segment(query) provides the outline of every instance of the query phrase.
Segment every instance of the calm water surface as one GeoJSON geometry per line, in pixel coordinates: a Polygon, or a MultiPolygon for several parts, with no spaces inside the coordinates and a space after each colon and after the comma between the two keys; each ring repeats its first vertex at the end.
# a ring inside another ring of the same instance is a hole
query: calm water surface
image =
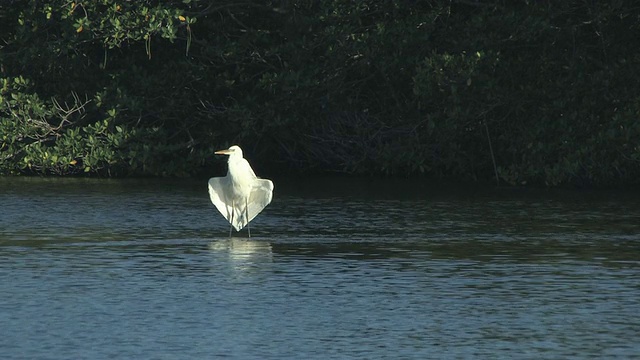
{"type": "Polygon", "coordinates": [[[418,182],[326,179],[319,181],[276,181],[274,200],[251,224],[253,237],[248,239],[244,231],[228,238],[228,226],[209,202],[205,181],[42,179],[0,178],[0,358],[5,359],[194,359],[216,358],[261,359],[352,358],[357,359],[495,358],[640,358],[640,194],[608,192],[485,190],[443,188],[418,182]]]}

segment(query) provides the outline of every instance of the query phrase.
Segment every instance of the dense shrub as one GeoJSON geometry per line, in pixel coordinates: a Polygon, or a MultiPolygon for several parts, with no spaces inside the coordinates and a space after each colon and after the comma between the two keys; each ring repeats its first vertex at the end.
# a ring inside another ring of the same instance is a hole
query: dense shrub
{"type": "Polygon", "coordinates": [[[212,150],[238,142],[256,163],[266,168],[304,172],[337,172],[386,175],[426,175],[481,180],[495,179],[512,184],[627,184],[637,182],[640,171],[640,84],[633,79],[640,60],[640,9],[629,1],[605,3],[578,1],[555,2],[421,1],[261,1],[247,2],[188,0],[71,2],[64,0],[13,0],[0,7],[1,27],[0,173],[17,173],[184,176],[199,173],[212,164],[212,150]]]}

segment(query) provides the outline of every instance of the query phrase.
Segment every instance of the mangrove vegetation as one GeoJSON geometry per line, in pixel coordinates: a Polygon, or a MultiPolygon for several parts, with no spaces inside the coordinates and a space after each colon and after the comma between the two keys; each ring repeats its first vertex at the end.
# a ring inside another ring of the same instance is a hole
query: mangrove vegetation
{"type": "Polygon", "coordinates": [[[0,4],[0,170],[0,174],[83,175],[96,176],[189,176],[211,174],[216,162],[213,151],[238,143],[260,172],[333,173],[385,176],[422,176],[515,184],[601,186],[637,183],[640,173],[640,24],[640,5],[632,1],[617,1],[377,0],[350,1],[338,0],[145,0],[135,1],[3,0],[0,4]]]}

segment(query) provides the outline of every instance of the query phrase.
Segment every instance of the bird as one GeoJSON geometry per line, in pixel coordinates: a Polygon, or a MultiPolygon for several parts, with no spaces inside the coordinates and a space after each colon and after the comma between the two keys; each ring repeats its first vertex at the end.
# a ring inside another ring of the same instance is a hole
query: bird
{"type": "Polygon", "coordinates": [[[229,234],[230,238],[234,227],[238,232],[247,225],[248,236],[251,237],[249,224],[272,200],[274,186],[271,180],[258,178],[248,162],[243,156],[242,149],[236,144],[227,149],[216,151],[215,154],[222,155],[228,155],[228,171],[226,177],[213,177],[208,180],[208,189],[211,201],[230,224],[229,234]]]}

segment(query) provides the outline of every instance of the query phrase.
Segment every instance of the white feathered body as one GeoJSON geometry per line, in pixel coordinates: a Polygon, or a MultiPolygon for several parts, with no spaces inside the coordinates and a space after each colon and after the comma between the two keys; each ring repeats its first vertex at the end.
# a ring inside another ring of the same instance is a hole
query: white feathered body
{"type": "Polygon", "coordinates": [[[233,201],[240,201],[249,197],[255,180],[257,177],[246,159],[236,156],[230,156],[228,162],[228,171],[227,176],[231,185],[231,196],[233,201]]]}

